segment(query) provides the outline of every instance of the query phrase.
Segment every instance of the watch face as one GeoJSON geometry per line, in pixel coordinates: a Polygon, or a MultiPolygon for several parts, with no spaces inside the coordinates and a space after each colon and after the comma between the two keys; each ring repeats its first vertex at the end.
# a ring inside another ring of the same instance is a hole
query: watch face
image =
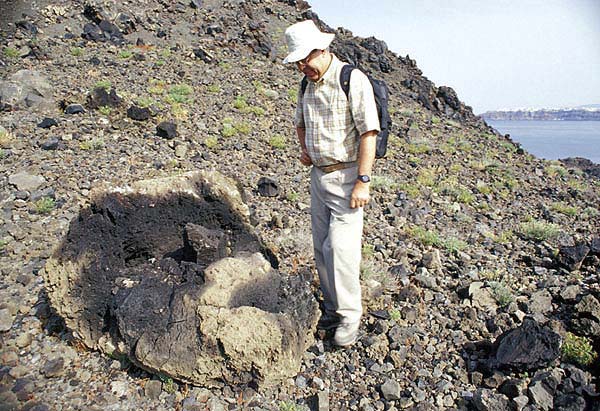
{"type": "Polygon", "coordinates": [[[358,177],[358,181],[359,180],[364,183],[370,182],[370,177],[367,175],[359,175],[358,177]]]}

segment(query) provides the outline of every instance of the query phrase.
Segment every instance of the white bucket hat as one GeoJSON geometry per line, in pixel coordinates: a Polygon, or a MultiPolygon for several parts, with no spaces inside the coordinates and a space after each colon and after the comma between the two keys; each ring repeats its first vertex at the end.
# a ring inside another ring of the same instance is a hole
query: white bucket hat
{"type": "Polygon", "coordinates": [[[286,29],[285,34],[289,54],[283,61],[284,64],[299,61],[308,56],[311,51],[316,49],[323,50],[327,48],[332,41],[335,35],[332,33],[325,33],[321,32],[312,20],[307,20],[292,25],[286,29]]]}

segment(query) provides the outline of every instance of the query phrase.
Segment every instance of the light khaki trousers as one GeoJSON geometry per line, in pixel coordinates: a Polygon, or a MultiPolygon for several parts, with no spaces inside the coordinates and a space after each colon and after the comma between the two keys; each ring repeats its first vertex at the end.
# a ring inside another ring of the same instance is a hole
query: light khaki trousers
{"type": "Polygon", "coordinates": [[[325,315],[340,315],[342,323],[354,323],[359,321],[362,314],[360,278],[361,244],[363,225],[363,208],[350,208],[351,193],[357,178],[357,166],[336,171],[327,174],[313,166],[311,172],[311,214],[312,232],[316,267],[319,275],[324,301],[325,315]]]}

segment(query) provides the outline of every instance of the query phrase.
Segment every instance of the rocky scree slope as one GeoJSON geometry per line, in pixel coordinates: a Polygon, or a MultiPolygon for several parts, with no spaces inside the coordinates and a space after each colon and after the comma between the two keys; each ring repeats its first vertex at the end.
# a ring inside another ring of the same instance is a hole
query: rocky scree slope
{"type": "Polygon", "coordinates": [[[163,375],[153,376],[124,362],[81,349],[48,304],[41,275],[46,260],[65,235],[70,222],[87,203],[92,186],[116,185],[198,169],[215,169],[240,181],[258,233],[278,253],[281,273],[315,283],[310,251],[308,173],[299,163],[292,122],[299,76],[293,67],[279,64],[285,53],[283,32],[290,23],[315,16],[304,1],[215,1],[67,2],[50,4],[22,21],[2,41],[1,183],[2,221],[0,265],[2,276],[0,312],[2,363],[0,370],[2,402],[12,409],[288,409],[305,407],[337,410],[424,409],[590,409],[597,403],[598,361],[592,354],[599,349],[599,183],[575,169],[533,157],[475,117],[450,88],[432,85],[409,57],[399,57],[374,38],[361,39],[339,28],[332,50],[390,85],[393,129],[387,158],[375,164],[372,201],[366,216],[363,277],[366,311],[361,342],[349,350],[335,350],[323,334],[305,355],[300,375],[277,388],[263,390],[254,384],[219,386],[210,390],[180,384],[163,375]],[[24,77],[36,90],[14,92],[24,77]],[[524,352],[529,354],[519,361],[501,356],[507,352],[524,352]],[[37,74],[16,75],[20,70],[36,70],[37,74]]]}

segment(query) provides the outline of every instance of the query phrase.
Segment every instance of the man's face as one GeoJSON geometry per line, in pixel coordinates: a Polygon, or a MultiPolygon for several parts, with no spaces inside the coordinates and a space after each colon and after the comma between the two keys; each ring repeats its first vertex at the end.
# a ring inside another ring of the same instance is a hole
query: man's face
{"type": "Polygon", "coordinates": [[[304,73],[308,79],[314,82],[318,81],[322,76],[325,72],[328,66],[329,62],[326,57],[327,52],[326,54],[325,50],[313,50],[307,57],[301,60],[296,62],[296,64],[299,70],[304,73]]]}

